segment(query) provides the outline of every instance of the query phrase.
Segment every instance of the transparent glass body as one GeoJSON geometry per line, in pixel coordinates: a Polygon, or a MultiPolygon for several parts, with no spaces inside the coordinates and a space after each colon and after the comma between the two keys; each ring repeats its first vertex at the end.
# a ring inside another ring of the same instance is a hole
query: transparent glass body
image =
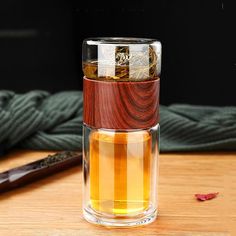
{"type": "Polygon", "coordinates": [[[159,146],[158,148],[159,130],[159,124],[151,129],[125,132],[123,131],[115,131],[99,129],[99,130],[84,126],[84,157],[83,161],[84,181],[84,195],[83,206],[85,218],[90,222],[109,226],[133,226],[141,224],[147,224],[155,219],[157,212],[157,187],[159,146]]]}
{"type": "Polygon", "coordinates": [[[92,79],[114,82],[125,81],[141,81],[145,80],[156,79],[159,77],[161,70],[161,43],[155,39],[137,38],[94,38],[84,40],[83,45],[83,53],[82,57],[83,63],[82,67],[84,74],[87,78],[92,79]]]}
{"type": "Polygon", "coordinates": [[[127,38],[94,38],[83,41],[83,57],[84,87],[84,111],[83,144],[83,216],[89,222],[105,226],[126,227],[148,224],[156,219],[158,206],[157,196],[159,143],[159,125],[158,121],[159,85],[161,66],[161,43],[153,39],[127,38]]]}

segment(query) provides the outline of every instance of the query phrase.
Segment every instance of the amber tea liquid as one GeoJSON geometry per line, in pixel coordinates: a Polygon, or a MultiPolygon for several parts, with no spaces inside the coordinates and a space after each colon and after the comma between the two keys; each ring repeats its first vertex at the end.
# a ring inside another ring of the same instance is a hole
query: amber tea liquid
{"type": "Polygon", "coordinates": [[[142,131],[130,133],[124,132],[118,132],[114,133],[103,131],[96,131],[91,133],[90,138],[90,196],[91,208],[97,211],[113,214],[124,215],[142,212],[149,207],[150,197],[150,170],[152,162],[151,149],[151,136],[148,131],[142,131]]]}

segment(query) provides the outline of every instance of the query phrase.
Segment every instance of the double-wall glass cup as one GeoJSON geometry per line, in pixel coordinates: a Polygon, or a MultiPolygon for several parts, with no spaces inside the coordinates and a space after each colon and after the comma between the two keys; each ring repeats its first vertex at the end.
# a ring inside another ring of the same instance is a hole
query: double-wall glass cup
{"type": "Polygon", "coordinates": [[[157,188],[158,178],[159,134],[159,96],[161,61],[161,43],[155,39],[132,38],[89,38],[83,41],[83,71],[84,75],[83,82],[84,99],[83,154],[83,214],[86,220],[92,223],[106,226],[127,227],[147,224],[155,220],[158,210],[157,188]]]}

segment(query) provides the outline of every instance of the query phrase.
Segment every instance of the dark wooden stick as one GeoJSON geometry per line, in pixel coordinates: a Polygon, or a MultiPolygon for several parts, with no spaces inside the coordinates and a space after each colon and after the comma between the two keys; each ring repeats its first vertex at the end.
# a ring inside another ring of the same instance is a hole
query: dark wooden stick
{"type": "Polygon", "coordinates": [[[0,192],[5,192],[32,182],[34,181],[63,170],[80,164],[82,159],[82,152],[78,152],[64,151],[66,152],[57,153],[53,155],[50,155],[43,159],[38,160],[34,162],[9,170],[0,174],[0,192]]]}

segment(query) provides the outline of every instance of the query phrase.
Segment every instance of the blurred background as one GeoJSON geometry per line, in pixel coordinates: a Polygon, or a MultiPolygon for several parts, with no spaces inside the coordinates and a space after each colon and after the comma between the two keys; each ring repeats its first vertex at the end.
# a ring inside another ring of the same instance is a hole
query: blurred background
{"type": "Polygon", "coordinates": [[[161,0],[129,1],[119,0],[108,4],[103,1],[84,1],[60,0],[56,1],[48,0],[9,0],[0,2],[0,90],[5,89],[21,93],[36,89],[40,89],[55,92],[65,90],[82,90],[81,49],[81,44],[84,38],[96,36],[125,36],[158,38],[163,44],[163,53],[161,83],[161,104],[182,103],[223,106],[228,105],[236,105],[235,87],[236,73],[236,65],[235,6],[234,1],[215,0],[181,1],[161,0]]]}

